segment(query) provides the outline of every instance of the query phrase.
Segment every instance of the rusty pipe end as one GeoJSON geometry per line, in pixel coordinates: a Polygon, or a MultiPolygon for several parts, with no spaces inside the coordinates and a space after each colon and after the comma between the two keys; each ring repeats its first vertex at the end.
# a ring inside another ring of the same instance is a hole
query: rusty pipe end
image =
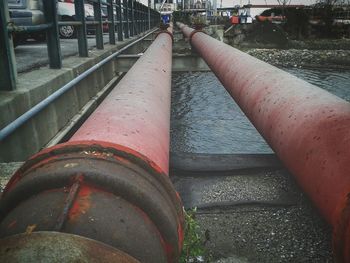
{"type": "Polygon", "coordinates": [[[193,29],[184,24],[177,22],[177,26],[179,27],[183,34],[188,40],[192,47],[192,40],[193,36],[197,33],[205,33],[200,29],[193,29]]]}
{"type": "Polygon", "coordinates": [[[161,262],[176,262],[180,255],[183,239],[183,213],[181,201],[168,177],[152,162],[138,153],[125,147],[109,143],[88,141],[89,142],[71,142],[55,146],[44,150],[26,162],[15,174],[10,180],[0,201],[0,238],[27,232],[28,228],[32,231],[51,231],[71,233],[99,241],[123,251],[142,262],[151,262],[156,258],[161,262]]]}
{"type": "Polygon", "coordinates": [[[155,38],[156,38],[160,35],[163,34],[167,34],[171,37],[172,41],[173,42],[174,42],[173,29],[173,24],[171,21],[168,25],[162,26],[160,27],[160,31],[156,34],[155,38]]]}
{"type": "Polygon", "coordinates": [[[174,41],[173,31],[172,28],[168,27],[166,30],[162,30],[157,33],[155,37],[156,39],[159,35],[164,34],[165,34],[169,35],[173,43],[174,41]]]}
{"type": "Polygon", "coordinates": [[[43,258],[53,262],[61,262],[62,260],[65,262],[85,262],[89,263],[98,262],[106,262],[136,263],[140,262],[121,251],[97,241],[79,236],[70,234],[55,232],[35,232],[30,234],[20,234],[8,237],[0,240],[0,262],[20,262],[33,263],[42,262],[43,258]]]}

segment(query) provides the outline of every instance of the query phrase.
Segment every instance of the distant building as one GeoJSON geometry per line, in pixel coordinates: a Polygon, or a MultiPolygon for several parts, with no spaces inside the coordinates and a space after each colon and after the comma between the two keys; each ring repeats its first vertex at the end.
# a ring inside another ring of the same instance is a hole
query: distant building
{"type": "Polygon", "coordinates": [[[177,6],[175,2],[174,4],[174,0],[166,0],[163,5],[163,1],[161,0],[154,0],[154,8],[162,13],[171,13],[176,10],[177,6]]]}

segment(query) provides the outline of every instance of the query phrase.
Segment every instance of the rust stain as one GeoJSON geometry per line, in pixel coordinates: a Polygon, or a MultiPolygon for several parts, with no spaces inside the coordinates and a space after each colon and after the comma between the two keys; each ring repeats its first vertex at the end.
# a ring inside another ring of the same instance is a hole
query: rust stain
{"type": "Polygon", "coordinates": [[[7,228],[11,228],[15,227],[16,223],[17,225],[17,220],[13,220],[10,224],[8,224],[7,228]]]}
{"type": "Polygon", "coordinates": [[[81,154],[89,155],[97,157],[107,158],[108,157],[112,157],[113,155],[113,154],[109,152],[104,152],[96,151],[84,150],[86,151],[82,151],[81,154]]]}
{"type": "Polygon", "coordinates": [[[91,195],[93,191],[91,187],[86,185],[82,185],[70,210],[68,215],[70,220],[76,220],[81,216],[79,215],[84,214],[90,209],[91,205],[91,195]]]}
{"type": "Polygon", "coordinates": [[[32,225],[28,225],[26,229],[25,234],[30,234],[34,231],[37,226],[38,225],[34,224],[32,225]]]}
{"type": "Polygon", "coordinates": [[[116,160],[126,164],[129,164],[132,163],[128,160],[122,157],[118,156],[114,156],[114,157],[116,160]]]}
{"type": "Polygon", "coordinates": [[[68,163],[64,165],[64,168],[71,168],[75,167],[79,165],[78,163],[68,163]]]}
{"type": "Polygon", "coordinates": [[[184,233],[182,225],[179,221],[178,224],[178,228],[177,226],[178,232],[178,246],[180,252],[183,245],[184,237],[184,233]]]}

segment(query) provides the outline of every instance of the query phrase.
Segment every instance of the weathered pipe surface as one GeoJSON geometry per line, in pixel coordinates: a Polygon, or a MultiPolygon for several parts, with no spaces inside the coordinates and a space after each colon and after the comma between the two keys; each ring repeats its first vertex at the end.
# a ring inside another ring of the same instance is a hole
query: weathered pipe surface
{"type": "Polygon", "coordinates": [[[25,163],[13,176],[6,187],[0,203],[0,238],[30,231],[53,231],[70,233],[99,241],[118,249],[143,262],[176,262],[180,255],[183,239],[183,213],[181,201],[168,176],[171,77],[172,39],[168,33],[160,33],[152,44],[122,80],[68,142],[43,150],[25,163]]]}
{"type": "Polygon", "coordinates": [[[340,262],[350,262],[350,127],[350,104],[343,100],[321,89],[227,45],[191,28],[179,23],[178,25],[186,37],[190,39],[191,44],[202,57],[246,115],[295,177],[303,189],[313,201],[326,219],[333,226],[334,232],[333,239],[335,255],[340,262]]]}
{"type": "Polygon", "coordinates": [[[164,33],[158,35],[157,40],[150,46],[145,55],[140,58],[138,63],[133,66],[129,71],[126,78],[125,76],[118,85],[83,125],[69,141],[75,141],[88,140],[107,141],[111,143],[116,143],[137,151],[151,160],[156,163],[163,172],[168,173],[169,159],[170,121],[170,102],[171,94],[170,89],[171,85],[172,41],[170,36],[164,33]]]}
{"type": "Polygon", "coordinates": [[[79,236],[70,234],[55,232],[34,232],[30,234],[20,234],[8,237],[0,240],[0,262],[24,262],[28,263],[49,262],[77,262],[94,263],[98,262],[103,263],[117,262],[122,263],[137,263],[139,262],[121,251],[106,245],[100,242],[79,236]],[[65,257],[65,261],[61,259],[65,257]]]}

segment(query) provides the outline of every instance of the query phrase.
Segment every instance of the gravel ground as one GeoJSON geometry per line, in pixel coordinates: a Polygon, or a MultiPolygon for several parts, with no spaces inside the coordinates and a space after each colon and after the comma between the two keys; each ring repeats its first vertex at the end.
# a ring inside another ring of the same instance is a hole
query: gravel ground
{"type": "Polygon", "coordinates": [[[259,59],[269,63],[276,66],[291,67],[298,67],[325,68],[329,68],[350,69],[350,50],[311,50],[303,49],[305,50],[295,49],[250,49],[245,52],[259,59]]]}
{"type": "Polygon", "coordinates": [[[8,181],[12,175],[23,163],[24,162],[14,162],[10,163],[0,163],[0,195],[8,181]]]}
{"type": "Polygon", "coordinates": [[[229,176],[218,176],[214,174],[210,176],[200,177],[183,176],[179,174],[173,178],[174,183],[182,198],[186,207],[197,207],[196,219],[200,227],[203,239],[211,257],[210,262],[224,263],[237,262],[333,262],[331,248],[331,230],[286,170],[281,170],[266,171],[234,172],[229,176]]]}

